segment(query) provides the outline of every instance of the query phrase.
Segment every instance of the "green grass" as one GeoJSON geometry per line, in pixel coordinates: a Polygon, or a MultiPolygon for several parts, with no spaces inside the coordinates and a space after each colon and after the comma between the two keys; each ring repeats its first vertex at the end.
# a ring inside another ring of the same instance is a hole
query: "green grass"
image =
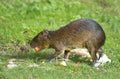
{"type": "Polygon", "coordinates": [[[1,0],[0,3],[0,79],[119,79],[120,77],[119,73],[120,67],[120,31],[120,9],[119,11],[120,5],[120,0],[88,0],[1,0]],[[104,67],[98,68],[100,69],[90,67],[90,63],[89,61],[85,61],[83,58],[71,56],[67,67],[58,66],[59,60],[53,60],[52,64],[47,62],[49,57],[53,52],[53,50],[49,49],[43,50],[42,52],[38,53],[37,53],[32,49],[28,46],[28,44],[33,37],[38,33],[44,29],[53,30],[55,30],[61,27],[78,18],[90,18],[97,21],[103,28],[105,32],[107,37],[105,45],[103,46],[104,50],[107,55],[112,61],[112,63],[106,63],[104,67]],[[16,63],[18,67],[11,69],[7,68],[8,61],[13,58],[16,59],[16,63]],[[34,63],[38,65],[38,67],[27,67],[31,64],[35,64],[34,63]],[[81,64],[77,67],[73,66],[78,62],[81,64]],[[21,59],[25,61],[22,62],[18,61],[21,59]],[[26,49],[21,49],[24,48],[26,49]]]}

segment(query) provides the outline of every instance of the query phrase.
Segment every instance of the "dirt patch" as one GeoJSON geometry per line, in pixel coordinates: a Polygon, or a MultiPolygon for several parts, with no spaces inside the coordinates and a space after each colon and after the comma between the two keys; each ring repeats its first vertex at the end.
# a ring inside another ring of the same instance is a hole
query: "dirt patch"
{"type": "Polygon", "coordinates": [[[27,52],[25,53],[29,52],[30,47],[29,44],[21,45],[23,44],[9,44],[7,45],[2,45],[0,48],[0,55],[14,55],[12,54],[16,55],[17,54],[27,52]]]}

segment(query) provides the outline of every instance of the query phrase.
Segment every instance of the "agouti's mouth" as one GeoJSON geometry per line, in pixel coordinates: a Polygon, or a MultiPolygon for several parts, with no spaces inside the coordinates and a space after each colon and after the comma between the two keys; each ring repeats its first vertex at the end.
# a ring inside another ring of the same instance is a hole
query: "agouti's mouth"
{"type": "Polygon", "coordinates": [[[38,53],[40,51],[40,47],[36,47],[34,48],[38,53]]]}

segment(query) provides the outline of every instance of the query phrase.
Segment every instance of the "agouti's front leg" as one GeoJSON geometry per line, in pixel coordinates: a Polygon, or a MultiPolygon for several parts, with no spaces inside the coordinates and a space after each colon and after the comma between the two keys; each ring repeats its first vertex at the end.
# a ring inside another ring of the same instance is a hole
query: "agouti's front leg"
{"type": "Polygon", "coordinates": [[[64,50],[56,50],[54,54],[51,55],[48,61],[51,62],[51,60],[55,58],[62,53],[64,53],[64,50]]]}
{"type": "Polygon", "coordinates": [[[64,61],[67,62],[70,54],[70,51],[69,50],[65,50],[64,55],[64,61]]]}

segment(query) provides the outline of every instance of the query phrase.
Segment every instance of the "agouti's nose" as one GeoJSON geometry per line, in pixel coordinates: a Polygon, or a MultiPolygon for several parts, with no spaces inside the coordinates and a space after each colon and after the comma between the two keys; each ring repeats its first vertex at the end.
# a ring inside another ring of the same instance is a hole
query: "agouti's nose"
{"type": "Polygon", "coordinates": [[[33,47],[31,42],[30,45],[32,47],[33,47]]]}

